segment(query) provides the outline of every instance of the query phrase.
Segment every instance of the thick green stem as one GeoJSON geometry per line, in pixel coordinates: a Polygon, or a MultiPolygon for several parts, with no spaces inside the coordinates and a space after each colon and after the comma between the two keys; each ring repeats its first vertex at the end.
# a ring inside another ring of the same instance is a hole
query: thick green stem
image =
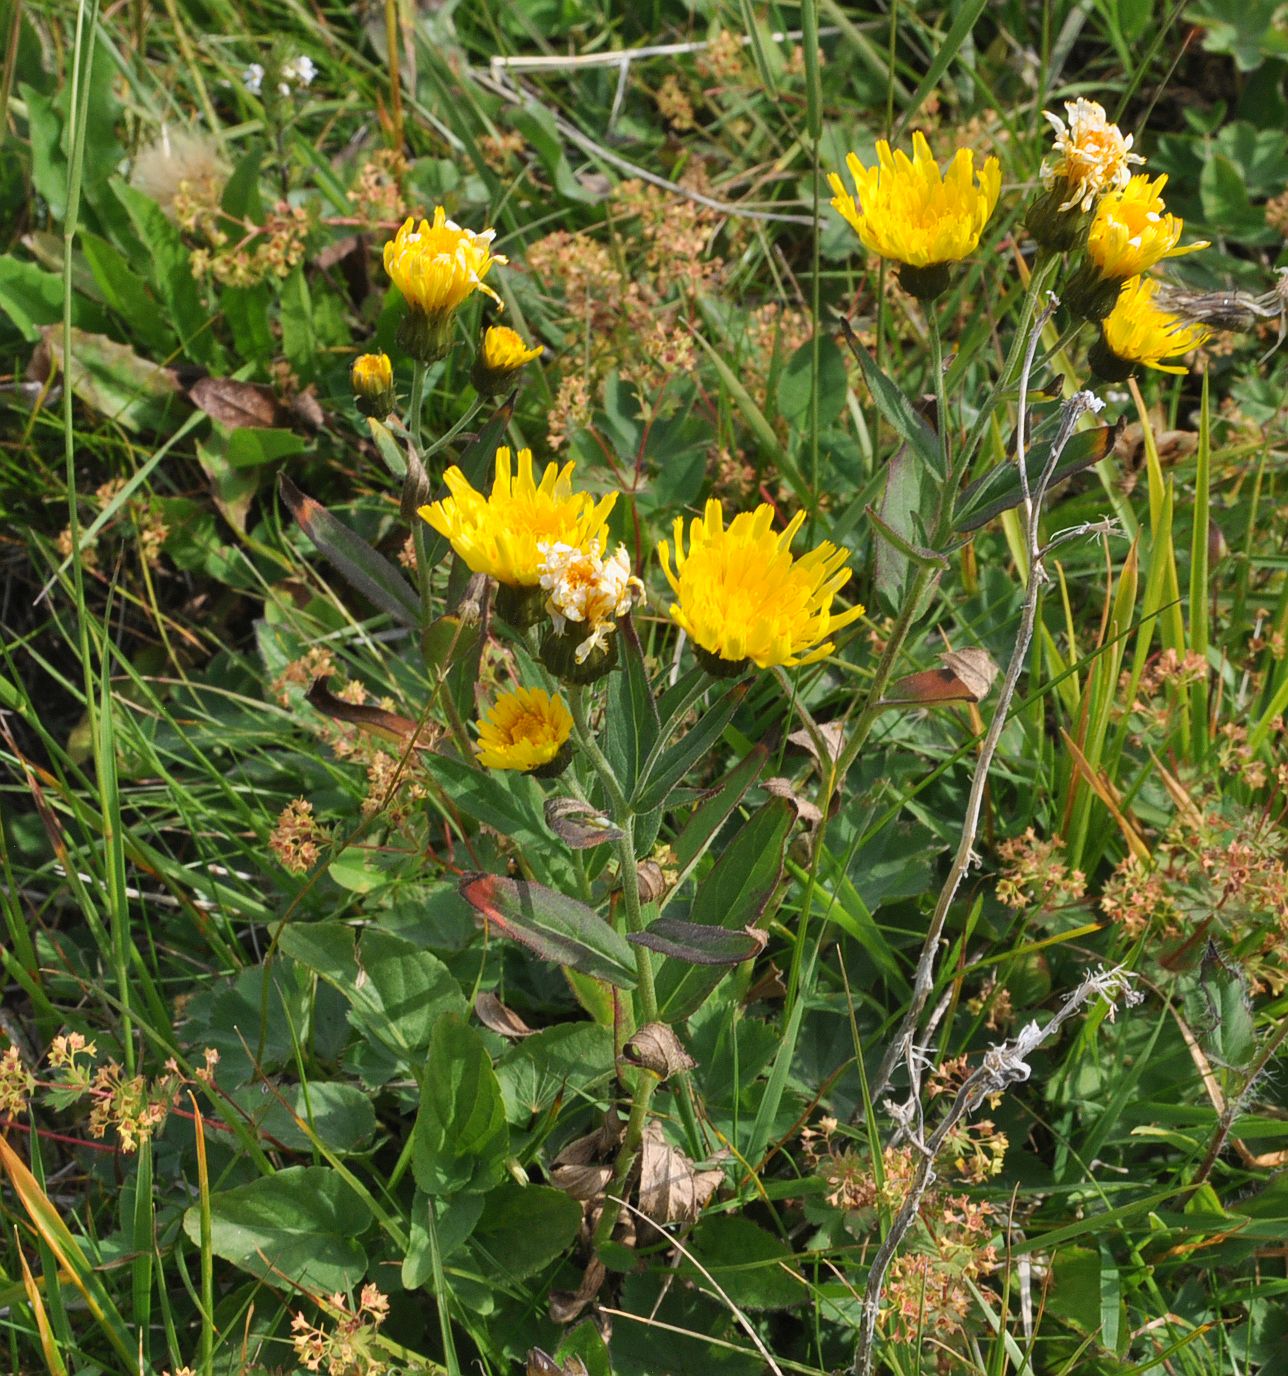
{"type": "MultiPolygon", "coordinates": [[[[642,932],[644,927],[634,849],[633,814],[611,764],[598,745],[588,721],[584,686],[569,686],[568,696],[577,742],[604,787],[613,821],[624,834],[616,844],[622,888],[626,925],[628,932],[642,932]]],[[[658,1015],[651,953],[644,947],[635,946],[637,978],[636,1022],[639,1027],[655,1020],[658,1015]]]]}
{"type": "MultiPolygon", "coordinates": [[[[577,744],[601,782],[614,821],[623,833],[616,845],[626,930],[635,933],[645,930],[636,865],[633,812],[610,763],[596,741],[588,720],[585,687],[569,686],[568,697],[577,744]]],[[[596,1250],[610,1241],[630,1179],[637,1160],[650,1105],[659,1078],[643,1068],[636,1073],[627,1128],[619,1149],[594,1239],[596,1250]]],[[[637,976],[634,1007],[637,1028],[657,1020],[658,1010],[651,951],[641,945],[634,945],[637,976]]]]}
{"type": "MultiPolygon", "coordinates": [[[[617,846],[627,930],[634,934],[645,930],[639,893],[638,878],[634,851],[633,816],[618,821],[624,833],[617,846]]],[[[636,1026],[643,1026],[655,1021],[658,1013],[651,952],[644,946],[634,945],[637,973],[636,1026]]]]}
{"type": "MultiPolygon", "coordinates": [[[[417,516],[413,521],[412,536],[416,562],[417,584],[420,598],[422,642],[432,621],[432,581],[428,558],[426,526],[417,516]]],[[[423,402],[426,366],[416,361],[413,365],[413,374],[408,403],[409,428],[417,460],[422,458],[423,402]]]]}
{"type": "MultiPolygon", "coordinates": [[[[945,385],[938,321],[932,316],[930,333],[940,431],[944,438],[945,467],[948,475],[942,489],[932,547],[937,547],[951,529],[957,482],[968,468],[990,421],[1007,388],[1018,378],[1028,334],[1037,304],[1059,257],[1043,255],[1034,265],[1015,335],[999,378],[986,400],[953,464],[948,461],[945,385]]],[[[921,605],[937,574],[934,568],[920,565],[915,574],[876,669],[863,706],[853,724],[834,773],[834,787],[839,788],[864,745],[882,709],[882,700],[911,629],[920,616],[921,605]]]]}
{"type": "Polygon", "coordinates": [[[936,426],[939,436],[946,487],[951,486],[954,479],[950,426],[947,402],[941,326],[938,314],[929,310],[929,336],[931,355],[932,383],[936,400],[936,426]]]}
{"type": "Polygon", "coordinates": [[[630,819],[629,805],[611,764],[600,748],[589,725],[586,707],[586,689],[580,685],[569,685],[567,694],[577,742],[603,785],[614,820],[620,827],[630,819]]]}

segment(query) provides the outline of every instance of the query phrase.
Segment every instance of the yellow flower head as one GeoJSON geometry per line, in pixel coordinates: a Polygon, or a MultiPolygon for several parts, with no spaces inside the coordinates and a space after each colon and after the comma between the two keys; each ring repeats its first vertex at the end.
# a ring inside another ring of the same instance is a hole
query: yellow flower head
{"type": "Polygon", "coordinates": [[[497,449],[494,483],[488,498],[476,490],[458,467],[452,466],[443,477],[451,495],[419,509],[420,517],[447,539],[472,572],[490,575],[506,587],[538,587],[544,557],[540,546],[557,543],[587,550],[593,541],[605,542],[607,521],[617,498],[612,492],[597,501],[588,493],[572,491],[573,461],[560,468],[553,462],[546,466],[539,484],[534,481],[532,453],[527,449],[518,450],[517,471],[513,471],[510,448],[497,449]]]}
{"type": "Polygon", "coordinates": [[[491,254],[490,245],[496,231],[489,229],[479,233],[464,229],[447,219],[443,206],[437,206],[432,224],[422,218],[418,226],[410,216],[391,240],[384,245],[383,258],[386,271],[411,309],[429,315],[451,314],[475,291],[482,291],[500,304],[498,296],[483,281],[493,265],[508,262],[503,256],[491,254]]]}
{"type": "Polygon", "coordinates": [[[1065,104],[1068,126],[1057,116],[1044,110],[1043,115],[1055,131],[1053,150],[1057,158],[1043,164],[1041,172],[1043,184],[1048,187],[1059,185],[1068,198],[1058,207],[1062,212],[1078,207],[1088,211],[1099,196],[1109,190],[1124,188],[1131,179],[1130,164],[1144,163],[1144,157],[1132,151],[1133,135],[1124,136],[1117,125],[1108,121],[1104,108],[1097,102],[1079,98],[1065,104]]]}
{"type": "Polygon", "coordinates": [[[481,363],[492,372],[514,372],[543,353],[544,346],[539,344],[531,348],[527,347],[519,334],[514,330],[505,326],[492,325],[485,331],[480,352],[481,363]]]}
{"type": "Polygon", "coordinates": [[[972,150],[958,148],[946,174],[942,175],[923,134],[913,135],[913,158],[892,149],[884,139],[876,144],[878,166],[866,169],[853,152],[846,160],[858,194],[857,199],[846,190],[839,174],[828,174],[834,196],[830,204],[850,223],[867,249],[883,257],[918,269],[959,261],[973,252],[998,200],[1001,182],[1000,166],[996,157],[988,157],[977,175],[972,150]]]}
{"type": "Polygon", "coordinates": [[[477,391],[484,396],[494,395],[506,387],[517,372],[543,352],[544,346],[539,344],[529,349],[517,332],[505,326],[492,325],[486,330],[471,374],[471,380],[477,391]]]}
{"type": "Polygon", "coordinates": [[[1210,331],[1202,325],[1189,324],[1154,303],[1158,283],[1151,279],[1138,277],[1127,282],[1121,290],[1115,307],[1103,323],[1103,343],[1116,360],[1128,370],[1140,365],[1180,375],[1187,371],[1184,366],[1165,362],[1200,346],[1210,337],[1210,331]]]}
{"type": "Polygon", "coordinates": [[[1165,212],[1161,194],[1167,180],[1164,174],[1151,181],[1144,173],[1130,177],[1125,186],[1108,191],[1100,200],[1088,234],[1087,249],[1089,258],[1105,280],[1120,281],[1141,274],[1166,257],[1178,256],[1208,246],[1204,241],[1181,248],[1177,247],[1183,228],[1182,219],[1165,212]]]}
{"type": "Polygon", "coordinates": [[[540,688],[520,688],[499,695],[491,708],[475,725],[479,739],[476,749],[480,763],[488,768],[523,772],[538,771],[555,764],[571,734],[573,720],[563,699],[557,694],[552,696],[540,688]]]}
{"type": "Polygon", "coordinates": [[[691,520],[686,554],[683,517],[676,517],[674,528],[674,570],[669,542],[663,541],[657,546],[663,569],[678,601],[669,611],[672,618],[708,656],[735,666],[749,659],[762,668],[815,662],[832,652],[835,644],[825,638],[864,614],[862,605],[833,616],[832,599],[849,578],[848,550],[826,542],[795,560],[789,546],[806,518],[800,511],[782,532],[772,530],[773,507],[763,503],[754,512],[737,514],[726,528],[721,503],[709,499],[703,517],[691,520]]]}
{"type": "Polygon", "coordinates": [[[355,395],[367,397],[375,397],[392,390],[393,380],[393,373],[391,361],[385,353],[360,355],[354,362],[351,369],[351,381],[355,395]]]}

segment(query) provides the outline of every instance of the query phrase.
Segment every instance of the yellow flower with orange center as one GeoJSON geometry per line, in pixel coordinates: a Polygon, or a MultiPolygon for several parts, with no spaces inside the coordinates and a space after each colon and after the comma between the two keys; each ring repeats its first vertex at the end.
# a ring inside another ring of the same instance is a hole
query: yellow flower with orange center
{"type": "Polygon", "coordinates": [[[673,556],[669,541],[660,542],[658,550],[665,574],[677,599],[669,614],[705,654],[704,663],[714,672],[735,672],[749,660],[761,668],[807,664],[826,657],[836,647],[829,637],[864,614],[861,604],[835,615],[831,609],[837,592],[849,580],[848,550],[826,541],[797,559],[789,549],[806,516],[800,511],[781,533],[773,531],[774,508],[764,503],[753,512],[737,514],[726,527],[721,503],[709,499],[702,517],[691,520],[686,550],[684,518],[675,518],[673,556]]]}
{"type": "Polygon", "coordinates": [[[489,711],[475,723],[478,740],[476,751],[480,764],[491,769],[550,774],[559,772],[566,760],[565,748],[573,728],[573,719],[564,701],[558,694],[550,695],[542,689],[521,687],[499,695],[489,711]]]}
{"type": "Polygon", "coordinates": [[[509,447],[497,449],[494,481],[489,497],[477,491],[458,467],[450,467],[443,477],[450,494],[446,499],[418,508],[421,517],[448,540],[473,573],[485,573],[510,588],[537,588],[544,558],[541,546],[559,543],[583,550],[606,539],[606,525],[618,494],[610,492],[597,501],[590,493],[572,490],[573,462],[547,465],[539,483],[535,482],[531,450],[520,449],[514,462],[509,447]]]}
{"type": "Polygon", "coordinates": [[[1202,325],[1189,323],[1158,306],[1155,301],[1158,283],[1151,279],[1138,277],[1130,280],[1123,286],[1113,310],[1103,322],[1101,344],[1092,350],[1092,361],[1098,373],[1108,381],[1121,381],[1139,365],[1174,374],[1184,374],[1187,370],[1183,365],[1166,362],[1201,346],[1210,336],[1210,331],[1202,325]]]}
{"type": "Polygon", "coordinates": [[[990,156],[977,173],[973,151],[959,147],[943,175],[923,134],[914,134],[912,159],[883,140],[876,143],[877,165],[866,169],[854,152],[846,160],[858,197],[848,192],[839,174],[830,173],[828,179],[834,194],[831,205],[848,221],[868,250],[914,270],[939,267],[965,258],[977,248],[980,236],[996,205],[1001,185],[1000,163],[990,156]]]}

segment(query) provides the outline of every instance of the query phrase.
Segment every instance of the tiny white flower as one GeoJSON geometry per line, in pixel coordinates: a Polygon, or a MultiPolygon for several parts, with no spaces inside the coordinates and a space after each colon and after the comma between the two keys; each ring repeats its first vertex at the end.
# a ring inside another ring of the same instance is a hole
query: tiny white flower
{"type": "Polygon", "coordinates": [[[282,75],[289,82],[302,88],[309,87],[317,74],[317,69],[312,59],[307,56],[299,56],[285,63],[282,69],[282,75]]]}
{"type": "Polygon", "coordinates": [[[260,63],[251,63],[246,68],[242,77],[243,83],[248,91],[252,94],[257,95],[261,93],[265,70],[260,63]]]}

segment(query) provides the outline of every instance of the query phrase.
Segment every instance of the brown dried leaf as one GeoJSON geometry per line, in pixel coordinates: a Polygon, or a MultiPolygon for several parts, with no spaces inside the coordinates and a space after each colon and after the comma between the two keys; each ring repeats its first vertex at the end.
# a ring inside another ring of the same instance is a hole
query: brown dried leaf
{"type": "Polygon", "coordinates": [[[523,1038],[534,1034],[534,1029],[530,1028],[519,1016],[506,1006],[492,992],[482,991],[476,997],[474,1007],[475,1014],[484,1026],[502,1036],[509,1038],[523,1038]]]}
{"type": "Polygon", "coordinates": [[[311,384],[293,395],[289,401],[289,410],[296,420],[307,429],[320,430],[325,423],[325,415],[317,398],[315,386],[311,384]]]}
{"type": "Polygon", "coordinates": [[[591,1203],[601,1199],[614,1174],[612,1165],[576,1164],[570,1163],[552,1167],[550,1177],[553,1186],[566,1193],[572,1198],[584,1203],[591,1203]]]}
{"type": "Polygon", "coordinates": [[[188,395],[194,404],[216,421],[230,428],[282,428],[288,423],[288,418],[271,389],[263,385],[208,376],[200,379],[189,388],[188,395]]]}
{"type": "Polygon", "coordinates": [[[980,701],[986,697],[999,672],[999,667],[985,649],[978,647],[969,647],[962,650],[949,650],[942,657],[946,667],[955,672],[960,680],[974,695],[974,701],[980,701]]]}
{"type": "Polygon", "coordinates": [[[823,820],[821,810],[814,804],[801,796],[789,779],[781,777],[773,777],[763,781],[762,786],[770,795],[788,800],[795,808],[799,819],[811,830],[823,820]]]}
{"type": "MultiPolygon", "coordinates": [[[[817,731],[822,738],[830,759],[830,763],[835,764],[843,751],[845,743],[843,723],[838,722],[818,724],[817,731]]],[[[813,737],[807,729],[803,728],[790,734],[788,740],[806,750],[817,762],[822,763],[813,737]]]]}
{"type": "Polygon", "coordinates": [[[760,1000],[785,998],[787,992],[782,970],[771,960],[768,968],[747,991],[743,998],[744,1007],[760,1000]]]}
{"type": "Polygon", "coordinates": [[[605,1116],[599,1127],[592,1132],[570,1142],[557,1154],[551,1165],[555,1168],[567,1165],[583,1165],[598,1160],[606,1160],[619,1144],[623,1134],[623,1126],[615,1110],[610,1110],[605,1116]]]}
{"type": "MultiPolygon", "coordinates": [[[[591,1258],[576,1291],[552,1291],[549,1296],[549,1310],[551,1319],[556,1323],[565,1324],[573,1322],[596,1297],[603,1284],[607,1274],[606,1266],[597,1258],[591,1258]]],[[[573,1376],[566,1367],[564,1376],[573,1376]]],[[[529,1366],[530,1376],[536,1375],[529,1366]]]]}
{"type": "Polygon", "coordinates": [[[578,799],[567,797],[555,797],[547,800],[544,806],[545,821],[550,830],[570,848],[578,850],[621,839],[623,833],[610,819],[590,804],[578,799]]]}
{"type": "Polygon", "coordinates": [[[318,711],[330,718],[355,724],[370,730],[382,739],[404,748],[411,742],[419,749],[430,750],[434,741],[441,732],[441,728],[429,720],[418,728],[418,723],[406,717],[379,707],[353,704],[330,693],[325,676],[313,681],[305,700],[318,711]]]}
{"type": "Polygon", "coordinates": [[[660,1123],[650,1122],[645,1129],[641,1146],[638,1197],[640,1211],[654,1222],[662,1224],[695,1220],[724,1179],[724,1171],[718,1168],[700,1171],[686,1155],[666,1142],[660,1123]]]}
{"type": "Polygon", "coordinates": [[[645,859],[637,864],[637,880],[641,902],[649,903],[658,901],[669,888],[665,873],[657,860],[645,859]]]}
{"type": "Polygon", "coordinates": [[[910,704],[920,706],[932,706],[954,702],[978,703],[986,697],[999,671],[998,667],[985,650],[975,647],[944,653],[942,668],[923,671],[898,679],[882,702],[887,705],[910,704]]]}
{"type": "Polygon", "coordinates": [[[624,1055],[633,1063],[653,1072],[663,1080],[696,1067],[696,1062],[686,1051],[675,1032],[667,1025],[654,1022],[640,1028],[624,1045],[624,1055]]]}
{"type": "MultiPolygon", "coordinates": [[[[1161,467],[1168,467],[1193,454],[1197,450],[1198,436],[1196,432],[1161,428],[1161,418],[1157,417],[1160,423],[1154,430],[1154,437],[1161,467]]],[[[1144,466],[1146,453],[1143,428],[1138,420],[1124,426],[1114,441],[1113,451],[1128,475],[1135,475],[1144,466]]]]}

